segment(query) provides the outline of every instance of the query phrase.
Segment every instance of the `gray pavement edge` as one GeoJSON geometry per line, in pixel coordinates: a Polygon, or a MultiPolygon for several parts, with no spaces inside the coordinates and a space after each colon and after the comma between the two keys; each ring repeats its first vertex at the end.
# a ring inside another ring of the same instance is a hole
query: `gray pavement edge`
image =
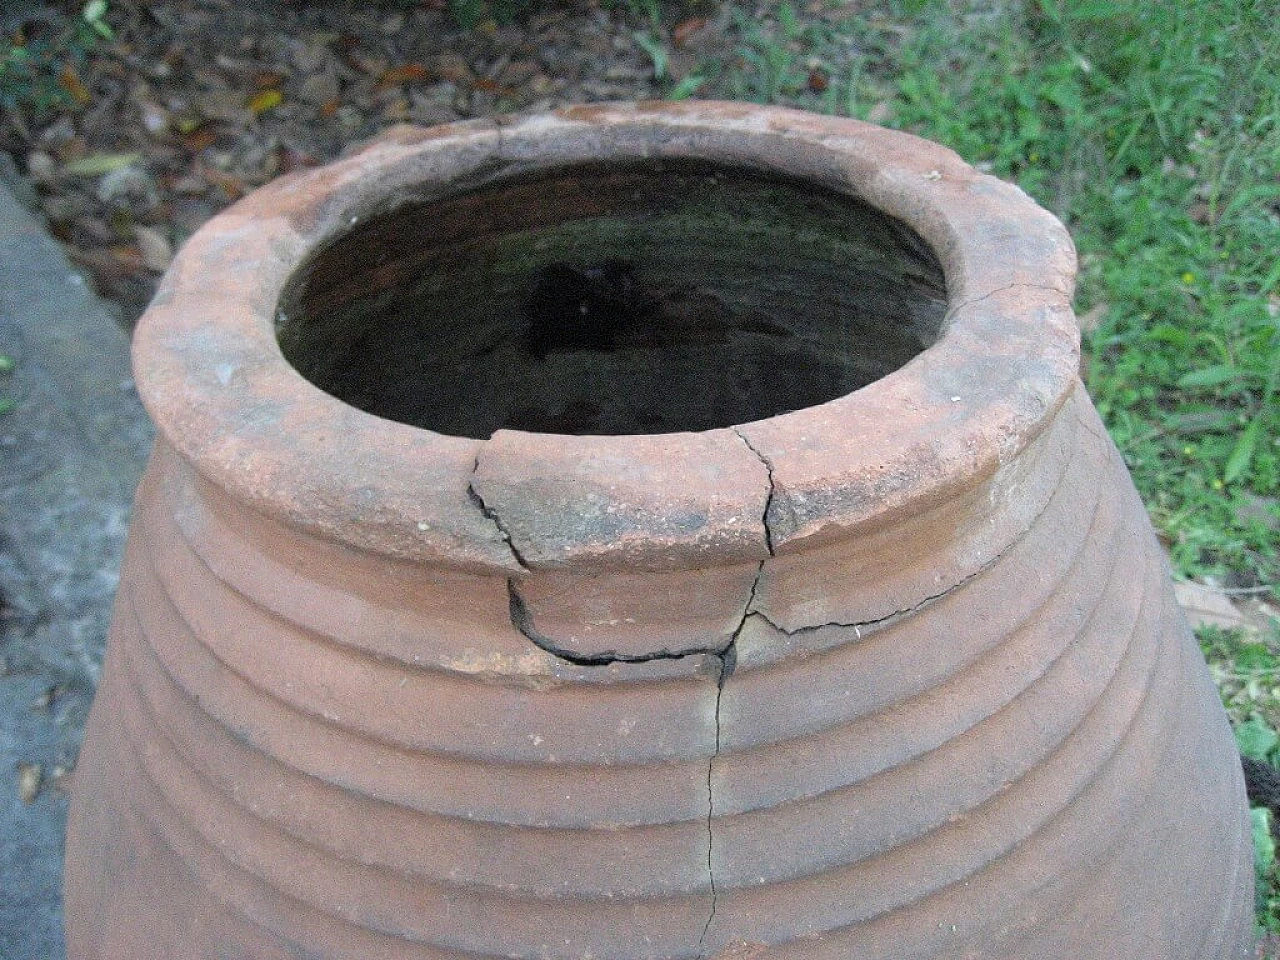
{"type": "Polygon", "coordinates": [[[72,770],[98,673],[133,492],[153,434],[134,390],[125,333],[38,220],[0,179],[0,353],[16,361],[13,371],[0,377],[0,396],[17,401],[13,410],[0,416],[0,960],[63,960],[61,901],[62,848],[68,797],[52,776],[57,769],[72,770]],[[20,796],[19,769],[39,764],[45,785],[29,803],[20,796]]]}

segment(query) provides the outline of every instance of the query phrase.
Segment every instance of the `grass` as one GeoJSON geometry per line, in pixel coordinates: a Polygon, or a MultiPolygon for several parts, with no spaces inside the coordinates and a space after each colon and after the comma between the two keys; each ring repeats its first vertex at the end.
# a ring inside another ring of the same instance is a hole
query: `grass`
{"type": "MultiPolygon", "coordinates": [[[[14,369],[16,365],[14,360],[9,356],[4,354],[0,354],[0,382],[3,382],[14,369]]],[[[0,416],[9,413],[16,405],[16,401],[12,398],[0,392],[0,416]]]]}
{"type": "Polygon", "coordinates": [[[879,13],[803,17],[792,4],[761,4],[766,16],[732,5],[737,54],[672,80],[672,93],[779,103],[879,120],[947,144],[983,169],[1014,181],[1067,222],[1083,257],[1078,309],[1097,326],[1086,336],[1086,382],[1140,488],[1179,573],[1246,587],[1280,584],[1280,151],[1280,4],[1193,0],[1176,6],[1160,1],[1041,3],[984,6],[917,2],[879,13]]]}
{"type": "Polygon", "coordinates": [[[109,10],[108,0],[88,0],[80,10],[80,15],[61,28],[53,29],[56,18],[31,17],[36,29],[31,35],[22,30],[0,35],[0,107],[12,112],[30,113],[37,120],[46,119],[58,110],[84,103],[88,94],[78,76],[87,56],[102,39],[112,39],[113,33],[106,20],[109,10]]]}
{"type": "MultiPolygon", "coordinates": [[[[1234,728],[1242,755],[1280,765],[1280,671],[1280,632],[1273,630],[1271,637],[1250,637],[1238,631],[1202,629],[1199,634],[1202,647],[1234,728]]],[[[1271,933],[1280,933],[1280,869],[1274,837],[1279,831],[1268,808],[1252,809],[1255,856],[1257,917],[1260,928],[1271,933]]]]}
{"type": "MultiPolygon", "coordinates": [[[[1015,181],[1067,223],[1082,255],[1077,311],[1088,320],[1083,371],[1086,383],[1141,492],[1179,576],[1250,589],[1280,600],[1280,114],[1280,3],[1243,0],[1098,0],[965,3],[917,0],[893,5],[735,4],[728,9],[735,48],[729,57],[701,62],[670,80],[670,95],[753,100],[871,119],[946,143],[978,167],[1015,181]]],[[[1211,631],[1200,637],[1244,752],[1280,763],[1280,629],[1264,637],[1211,631]]],[[[1254,810],[1260,927],[1280,933],[1280,878],[1267,810],[1254,810]]],[[[648,35],[652,46],[665,38],[657,27],[648,35]]]]}

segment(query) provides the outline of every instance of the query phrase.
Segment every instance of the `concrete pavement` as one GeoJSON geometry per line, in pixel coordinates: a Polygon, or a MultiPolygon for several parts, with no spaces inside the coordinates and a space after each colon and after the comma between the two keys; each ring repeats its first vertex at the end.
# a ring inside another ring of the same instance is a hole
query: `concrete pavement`
{"type": "Polygon", "coordinates": [[[126,335],[34,215],[0,181],[0,353],[16,361],[13,371],[0,377],[0,394],[17,402],[0,420],[0,718],[0,960],[63,960],[61,918],[62,841],[67,807],[66,781],[59,786],[53,773],[73,767],[99,667],[133,491],[153,434],[132,385],[126,335]],[[41,767],[43,786],[29,803],[20,796],[20,770],[41,767]]]}

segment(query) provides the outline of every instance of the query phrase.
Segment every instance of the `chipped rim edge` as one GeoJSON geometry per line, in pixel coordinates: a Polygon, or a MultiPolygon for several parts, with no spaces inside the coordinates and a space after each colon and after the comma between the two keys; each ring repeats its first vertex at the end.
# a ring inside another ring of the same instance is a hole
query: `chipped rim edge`
{"type": "MultiPolygon", "coordinates": [[[[505,575],[525,569],[506,536],[477,505],[470,483],[486,441],[445,435],[363,413],[308,382],[284,358],[274,333],[279,300],[300,266],[358,222],[407,202],[429,201],[529,173],[604,160],[694,158],[797,177],[861,198],[920,233],[942,264],[948,299],[942,334],[934,344],[885,378],[826,403],[731,428],[767,459],[776,485],[769,504],[771,551],[779,554],[889,523],[989,479],[1040,435],[1072,392],[1077,378],[1080,332],[1070,306],[1076,267],[1074,246],[1060,223],[1014,186],[980,173],[939,144],[858,121],[737,102],[592,104],[524,117],[461,122],[432,128],[395,127],[359,151],[324,167],[280,177],[211,219],[180,249],[134,335],[134,369],[141,398],[166,441],[206,479],[264,515],[358,549],[445,567],[505,575]],[[948,385],[967,376],[984,385],[959,416],[948,385]],[[887,416],[902,416],[892,430],[857,430],[887,416]],[[788,438],[802,438],[804,453],[792,455],[788,438]]],[[[742,561],[740,531],[719,544],[713,529],[693,543],[628,542],[625,557],[611,557],[607,543],[567,544],[558,558],[532,566],[676,569],[742,561]]],[[[589,463],[605,443],[616,457],[615,438],[533,433],[542,454],[571,465],[589,463]]],[[[665,434],[628,436],[637,462],[664,456],[665,434]]],[[[760,491],[744,482],[741,507],[752,510],[760,491]]]]}

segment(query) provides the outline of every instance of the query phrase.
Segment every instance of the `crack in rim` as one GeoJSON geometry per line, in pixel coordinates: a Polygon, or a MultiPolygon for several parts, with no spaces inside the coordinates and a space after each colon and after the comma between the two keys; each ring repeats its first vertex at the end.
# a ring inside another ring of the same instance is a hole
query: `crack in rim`
{"type": "MultiPolygon", "coordinates": [[[[436,199],[526,173],[644,156],[749,166],[854,195],[915,230],[940,259],[947,282],[950,320],[938,341],[897,371],[838,400],[732,428],[774,475],[768,549],[775,554],[801,549],[816,537],[847,535],[978,482],[1028,446],[1062,406],[1076,377],[1079,332],[1069,308],[1075,256],[1063,227],[1016,188],[978,173],[939,145],[858,122],[753,105],[702,102],[578,107],[543,115],[415,130],[400,127],[356,154],[321,169],[280,178],[209,221],[181,250],[134,338],[135,373],[140,394],[162,433],[207,479],[266,515],[355,548],[444,567],[506,576],[525,572],[509,538],[470,486],[476,458],[489,443],[438,434],[364,414],[310,384],[285,361],[274,335],[279,296],[316,253],[352,227],[402,201],[436,199]],[[965,376],[979,385],[961,418],[940,385],[965,376]],[[896,432],[870,430],[894,416],[896,432]]],[[[741,544],[727,534],[678,545],[639,537],[609,558],[595,544],[565,545],[566,562],[674,570],[744,559],[741,544]]],[[[570,455],[561,435],[532,435],[551,457],[590,457],[591,442],[579,438],[570,455]]],[[[637,461],[663,456],[652,434],[628,437],[637,461]]]]}

